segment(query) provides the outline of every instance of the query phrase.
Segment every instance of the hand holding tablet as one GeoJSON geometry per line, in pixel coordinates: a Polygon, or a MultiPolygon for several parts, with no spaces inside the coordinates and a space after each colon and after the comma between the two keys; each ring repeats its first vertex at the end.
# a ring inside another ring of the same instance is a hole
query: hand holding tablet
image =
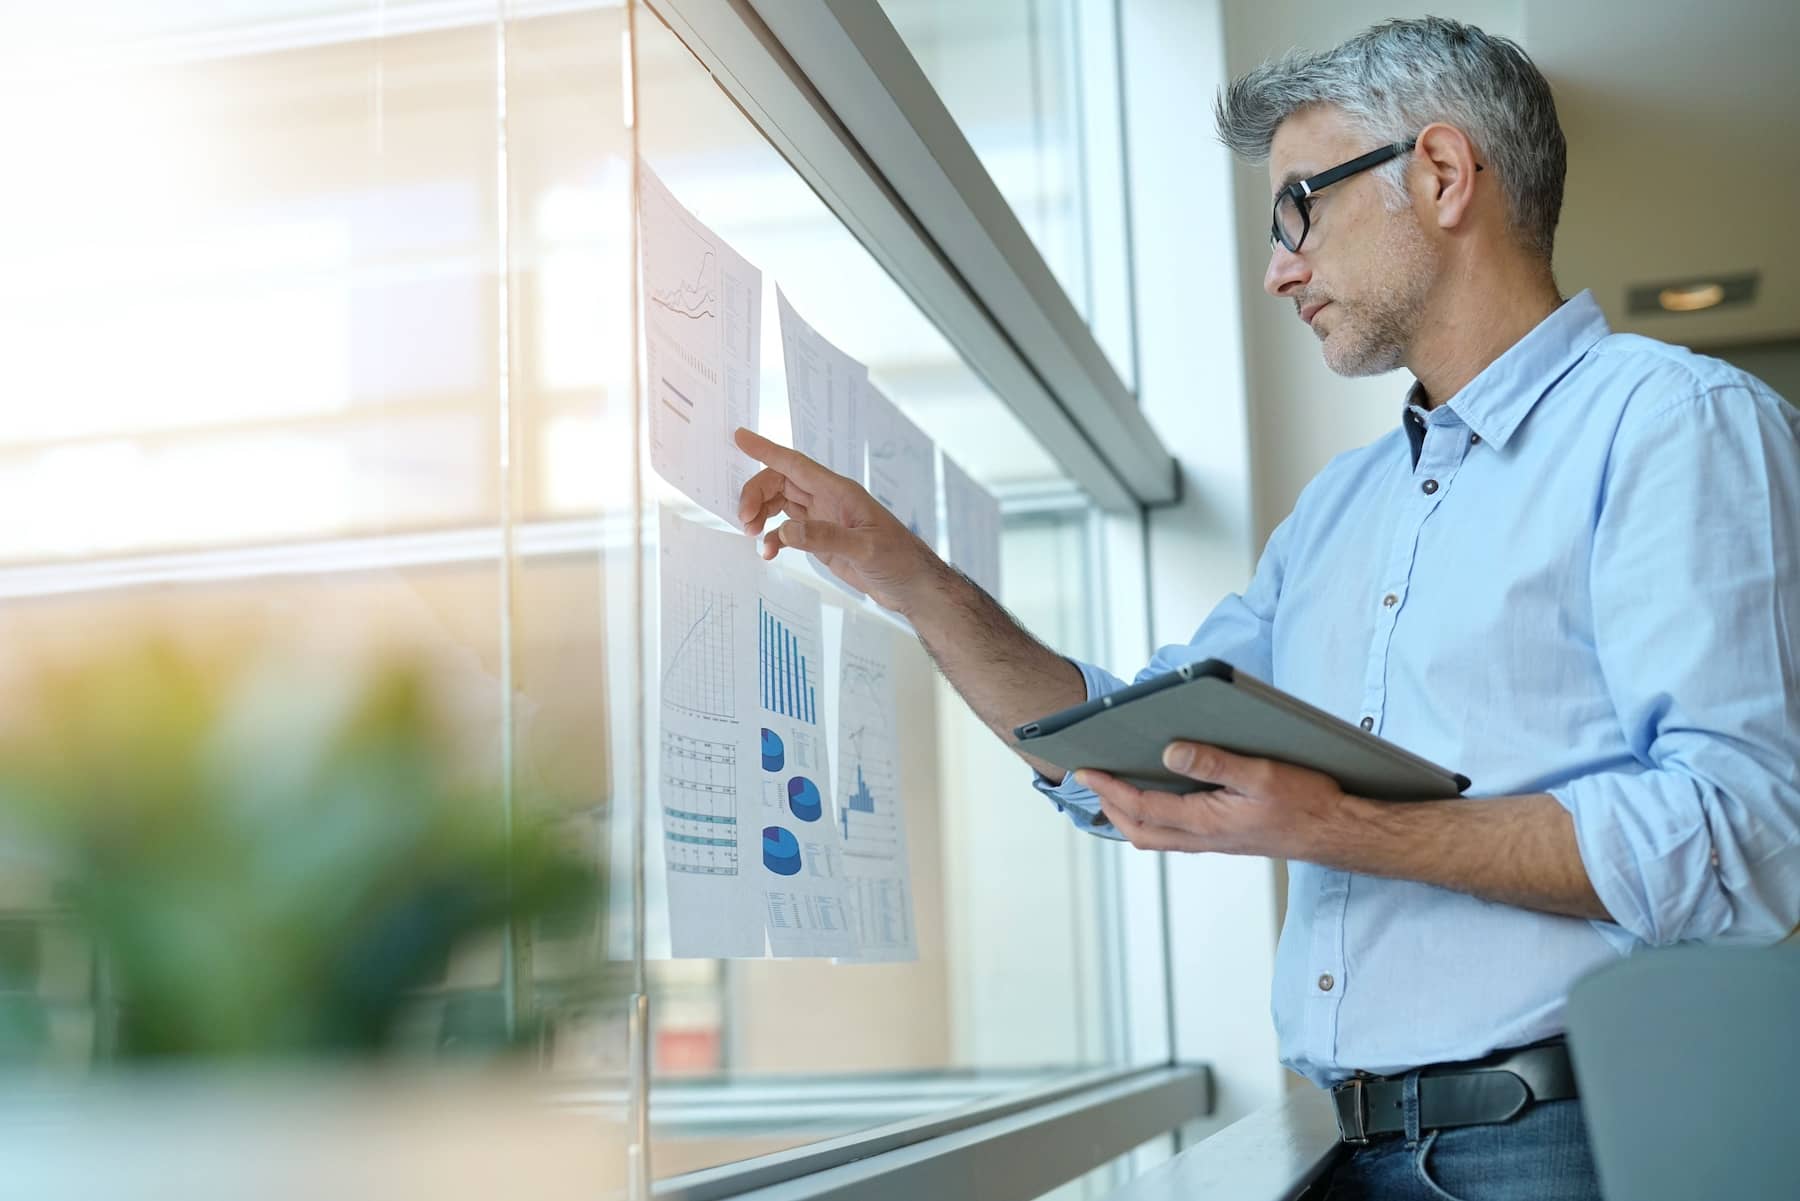
{"type": "Polygon", "coordinates": [[[1237,754],[1281,761],[1328,774],[1347,792],[1372,799],[1395,801],[1439,800],[1462,794],[1472,782],[1213,659],[1202,661],[1015,728],[1021,751],[1067,770],[1098,769],[1141,788],[1186,794],[1208,786],[1165,768],[1161,755],[1170,741],[1201,741],[1237,754]]]}

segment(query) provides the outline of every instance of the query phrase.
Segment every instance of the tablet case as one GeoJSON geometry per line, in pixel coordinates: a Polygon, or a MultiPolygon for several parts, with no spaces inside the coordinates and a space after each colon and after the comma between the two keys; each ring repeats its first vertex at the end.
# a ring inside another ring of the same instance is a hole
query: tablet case
{"type": "Polygon", "coordinates": [[[1329,775],[1348,793],[1370,799],[1408,801],[1443,799],[1463,793],[1470,781],[1215,660],[1205,660],[1016,728],[1021,751],[1069,770],[1095,767],[1143,788],[1182,793],[1214,787],[1166,770],[1160,757],[1168,742],[1182,739],[1203,742],[1231,752],[1303,766],[1329,775]]]}

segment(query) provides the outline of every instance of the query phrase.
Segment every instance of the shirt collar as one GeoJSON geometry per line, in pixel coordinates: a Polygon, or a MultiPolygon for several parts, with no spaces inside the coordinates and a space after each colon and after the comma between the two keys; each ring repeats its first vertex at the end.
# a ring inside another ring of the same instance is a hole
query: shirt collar
{"type": "MultiPolygon", "coordinates": [[[[1591,291],[1585,290],[1566,301],[1468,383],[1447,405],[1485,442],[1501,450],[1540,399],[1600,340],[1612,331],[1591,291]]],[[[1422,388],[1416,381],[1407,392],[1406,406],[1423,405],[1422,388]]]]}

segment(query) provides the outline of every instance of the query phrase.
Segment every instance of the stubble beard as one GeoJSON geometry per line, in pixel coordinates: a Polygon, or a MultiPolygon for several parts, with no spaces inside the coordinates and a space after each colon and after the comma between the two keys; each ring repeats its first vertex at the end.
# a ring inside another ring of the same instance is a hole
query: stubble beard
{"type": "Polygon", "coordinates": [[[1430,286],[1437,272],[1437,254],[1409,212],[1387,223],[1373,261],[1387,264],[1386,279],[1366,296],[1345,300],[1333,297],[1333,328],[1323,336],[1323,356],[1328,369],[1347,378],[1385,374],[1402,366],[1424,316],[1430,286]]]}

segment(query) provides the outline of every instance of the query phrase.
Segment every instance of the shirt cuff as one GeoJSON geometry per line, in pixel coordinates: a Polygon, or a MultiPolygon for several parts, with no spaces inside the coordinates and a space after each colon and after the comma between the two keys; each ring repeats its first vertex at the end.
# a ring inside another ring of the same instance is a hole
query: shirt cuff
{"type": "MultiPolygon", "coordinates": [[[[1067,773],[1059,780],[1047,779],[1034,771],[1033,786],[1046,797],[1082,832],[1120,841],[1124,839],[1102,812],[1097,794],[1075,782],[1073,773],[1067,773]]],[[[1092,700],[1123,688],[1123,683],[1102,670],[1071,658],[1070,663],[1080,671],[1087,689],[1087,700],[1092,700]]]]}

